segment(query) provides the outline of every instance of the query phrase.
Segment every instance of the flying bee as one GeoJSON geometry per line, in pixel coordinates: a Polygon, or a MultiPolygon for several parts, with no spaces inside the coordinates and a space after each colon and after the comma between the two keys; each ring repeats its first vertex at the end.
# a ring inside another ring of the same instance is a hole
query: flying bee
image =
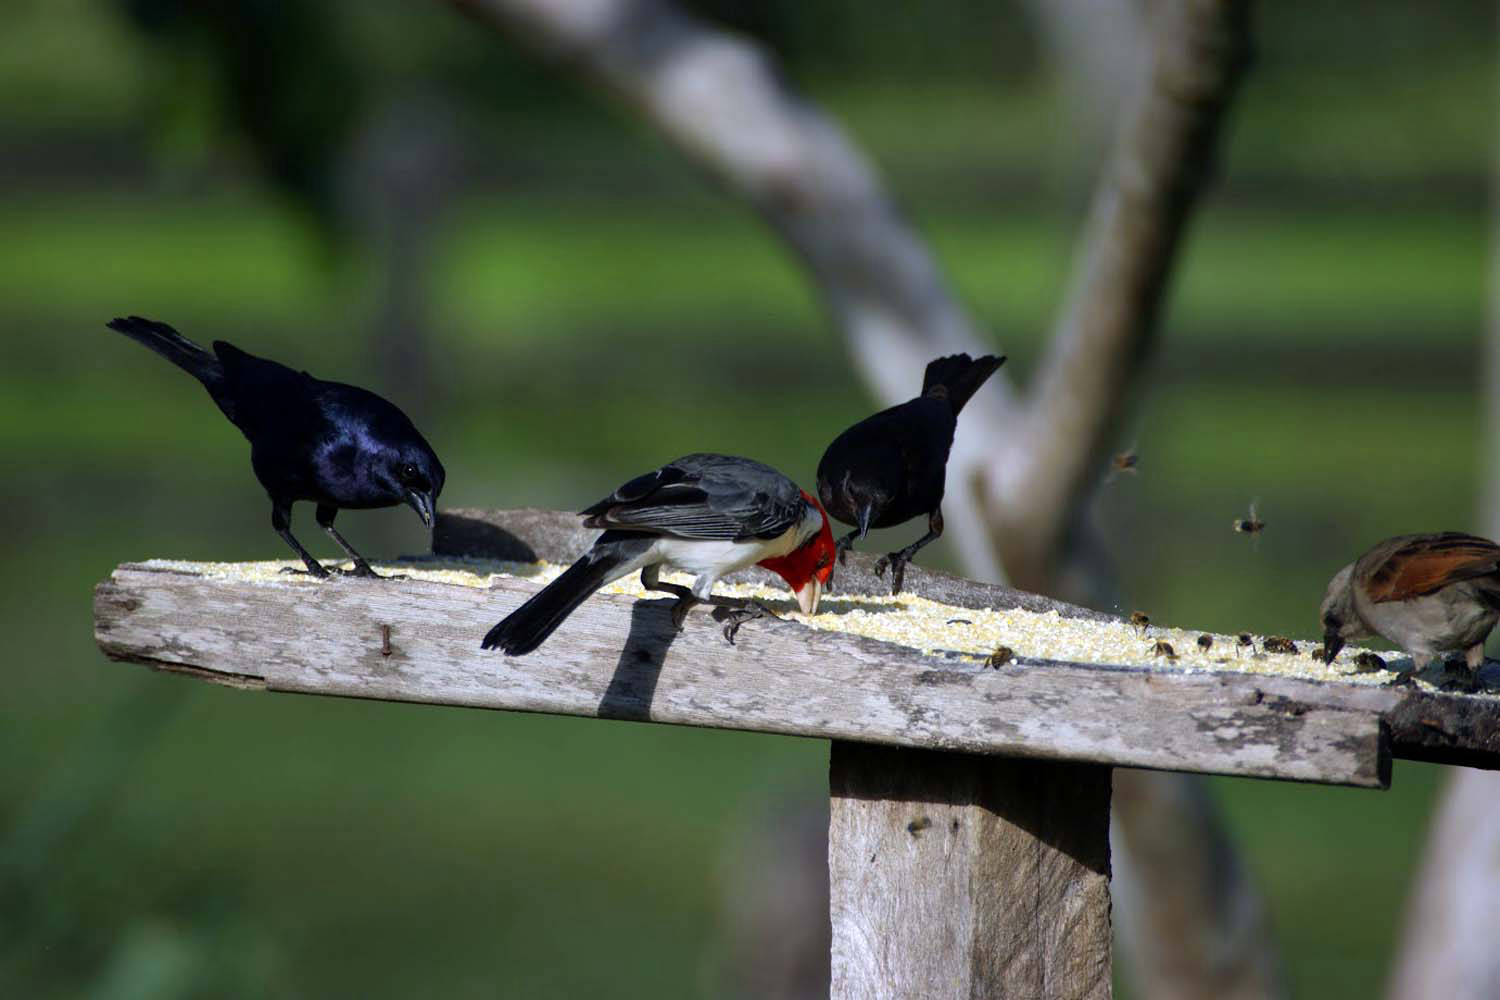
{"type": "Polygon", "coordinates": [[[1239,650],[1247,647],[1254,653],[1254,640],[1252,634],[1247,632],[1238,633],[1237,640],[1236,656],[1238,656],[1239,650]]]}
{"type": "Polygon", "coordinates": [[[1263,641],[1262,647],[1265,652],[1296,655],[1298,649],[1292,640],[1279,636],[1270,636],[1263,641]]]}
{"type": "Polygon", "coordinates": [[[1003,645],[996,648],[986,661],[986,665],[992,668],[997,669],[1011,662],[1014,658],[1014,651],[1009,647],[1003,645]]]}
{"type": "Polygon", "coordinates": [[[1105,483],[1111,482],[1121,474],[1129,474],[1133,475],[1137,474],[1138,456],[1133,445],[1128,449],[1113,456],[1111,460],[1111,467],[1105,483]]]}
{"type": "Polygon", "coordinates": [[[1177,655],[1172,646],[1167,642],[1163,640],[1157,640],[1154,644],[1152,650],[1152,655],[1164,657],[1170,660],[1177,660],[1177,655]]]}
{"type": "Polygon", "coordinates": [[[1248,517],[1234,519],[1231,526],[1235,532],[1253,535],[1257,535],[1265,528],[1265,524],[1258,515],[1258,505],[1257,501],[1252,501],[1249,506],[1248,517]]]}
{"type": "Polygon", "coordinates": [[[1357,671],[1362,672],[1370,672],[1388,669],[1386,661],[1378,655],[1367,651],[1360,654],[1354,661],[1357,671]]]}
{"type": "Polygon", "coordinates": [[[1128,620],[1130,625],[1139,629],[1144,633],[1150,625],[1150,617],[1143,612],[1138,610],[1131,613],[1128,620]]]}
{"type": "Polygon", "coordinates": [[[1210,650],[1213,644],[1213,639],[1211,635],[1205,633],[1199,635],[1196,640],[1196,644],[1198,648],[1206,653],[1210,650]]]}

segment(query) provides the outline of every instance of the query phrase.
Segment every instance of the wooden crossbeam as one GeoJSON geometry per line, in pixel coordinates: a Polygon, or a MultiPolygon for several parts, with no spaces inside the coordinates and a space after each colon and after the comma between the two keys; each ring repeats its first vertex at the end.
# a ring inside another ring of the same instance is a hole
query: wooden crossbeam
{"type": "Polygon", "coordinates": [[[420,581],[286,579],[251,583],[182,569],[125,565],[96,590],[96,626],[101,648],[111,657],[272,690],[659,722],[936,749],[1379,787],[1389,780],[1389,756],[1377,712],[1288,704],[1248,682],[1201,675],[1054,665],[992,670],[857,636],[816,630],[788,621],[755,621],[731,647],[706,614],[694,614],[681,634],[669,623],[670,602],[600,594],[586,602],[537,653],[513,659],[478,648],[487,628],[537,589],[528,579],[503,579],[490,589],[420,581]]]}
{"type": "MultiPolygon", "coordinates": [[[[830,854],[833,998],[1030,996],[1098,1000],[1109,996],[1108,802],[1111,767],[1122,765],[1375,787],[1389,783],[1391,754],[1489,767],[1500,765],[1500,698],[1241,674],[1046,663],[987,669],[980,664],[788,621],[756,620],[729,646],[707,616],[695,614],[681,634],[670,626],[669,601],[596,594],[536,653],[515,659],[479,650],[480,636],[537,588],[525,577],[502,577],[488,587],[422,580],[260,578],[192,564],[126,564],[95,588],[95,631],[109,657],[246,688],[589,716],[821,737],[832,740],[830,854]]],[[[574,559],[592,540],[573,515],[534,511],[448,512],[440,519],[433,546],[440,555],[558,562],[574,559]]],[[[961,608],[1027,608],[1092,619],[1097,612],[913,568],[906,582],[915,593],[961,608]]],[[[838,576],[842,591],[870,592],[883,585],[859,555],[838,576]]]]}

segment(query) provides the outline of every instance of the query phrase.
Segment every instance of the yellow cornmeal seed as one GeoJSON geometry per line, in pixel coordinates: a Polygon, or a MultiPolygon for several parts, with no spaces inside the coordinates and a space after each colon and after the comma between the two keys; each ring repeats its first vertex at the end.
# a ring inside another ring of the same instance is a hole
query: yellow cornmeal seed
{"type": "MultiPolygon", "coordinates": [[[[825,594],[816,617],[802,615],[785,586],[720,583],[715,588],[715,594],[761,600],[783,617],[822,630],[865,636],[927,652],[957,653],[981,663],[1002,645],[1013,649],[1016,660],[1042,659],[1188,672],[1231,671],[1371,685],[1386,684],[1411,665],[1407,657],[1382,652],[1391,669],[1360,673],[1353,664],[1364,648],[1347,646],[1331,666],[1311,657],[1305,645],[1297,655],[1261,652],[1264,636],[1255,636],[1255,651],[1238,647],[1235,636],[1212,634],[1213,644],[1206,651],[1196,643],[1201,630],[1151,625],[1143,630],[1125,620],[1096,621],[1064,618],[1054,612],[1039,613],[1015,609],[978,609],[948,605],[911,594],[825,594]],[[1153,653],[1157,641],[1168,642],[1178,654],[1174,662],[1153,653]],[[948,624],[955,616],[969,623],[948,624]]],[[[546,584],[567,568],[559,564],[530,564],[454,559],[415,564],[399,563],[376,566],[381,573],[404,573],[409,579],[481,588],[489,587],[498,578],[519,578],[546,584]]],[[[302,569],[300,562],[212,563],[152,560],[145,567],[190,572],[211,578],[253,583],[303,587],[319,583],[310,577],[282,574],[282,568],[302,569]]],[[[646,595],[635,573],[602,589],[607,593],[637,597],[646,595]]],[[[664,573],[662,579],[688,586],[693,577],[679,573],[664,573]]],[[[1427,679],[1417,679],[1421,688],[1434,688],[1427,679]]],[[[1423,673],[1440,678],[1437,668],[1423,673]]]]}

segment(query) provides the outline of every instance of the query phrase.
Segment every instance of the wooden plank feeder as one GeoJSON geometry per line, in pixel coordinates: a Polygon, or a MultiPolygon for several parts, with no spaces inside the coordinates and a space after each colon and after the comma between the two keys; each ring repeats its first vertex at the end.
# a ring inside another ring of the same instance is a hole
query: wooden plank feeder
{"type": "MultiPolygon", "coordinates": [[[[208,564],[124,564],[95,589],[95,638],[108,657],[242,688],[586,716],[830,738],[832,997],[1107,998],[1111,990],[1108,820],[1112,766],[1124,766],[1385,788],[1393,757],[1493,768],[1500,764],[1500,697],[1253,672],[1250,660],[1225,660],[1221,668],[1127,667],[1018,658],[993,667],[981,657],[913,647],[786,620],[753,621],[731,647],[705,615],[695,612],[681,634],[669,622],[671,600],[599,593],[534,654],[514,659],[479,650],[480,636],[539,586],[524,575],[496,575],[479,560],[567,563],[594,537],[569,513],[452,511],[439,517],[431,559],[408,561],[410,580],[317,582],[208,564]],[[453,568],[458,559],[468,584],[421,578],[423,568],[453,568]]],[[[1095,611],[912,567],[906,589],[961,614],[1018,608],[1076,621],[1119,623],[1095,611]]],[[[832,619],[843,596],[886,591],[858,553],[837,575],[832,619]]],[[[1487,688],[1500,681],[1491,662],[1487,688]]]]}

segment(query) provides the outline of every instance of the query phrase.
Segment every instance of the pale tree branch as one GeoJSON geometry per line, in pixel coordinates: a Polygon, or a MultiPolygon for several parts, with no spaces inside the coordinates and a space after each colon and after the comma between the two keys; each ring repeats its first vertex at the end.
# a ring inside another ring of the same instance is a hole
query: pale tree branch
{"type": "MultiPolygon", "coordinates": [[[[901,218],[871,165],[829,118],[786,86],[767,55],[750,41],[708,25],[664,0],[451,0],[456,5],[612,90],[731,192],[752,204],[806,265],[865,380],[883,400],[909,399],[920,385],[920,371],[934,355],[953,352],[988,353],[995,346],[982,336],[948,287],[926,245],[901,218]]],[[[950,462],[949,485],[975,481],[976,471],[994,460],[980,427],[1008,427],[1016,417],[1009,385],[999,378],[969,404],[950,462]]],[[[961,551],[975,554],[966,569],[974,578],[999,582],[1004,579],[971,490],[954,489],[954,502],[944,507],[948,530],[961,551]]]]}
{"type": "Polygon", "coordinates": [[[1486,1000],[1500,995],[1500,951],[1494,944],[1494,929],[1500,922],[1500,773],[1454,768],[1443,792],[1407,913],[1406,928],[1389,990],[1390,1000],[1424,1000],[1438,996],[1448,1000],[1486,1000]]]}
{"type": "Polygon", "coordinates": [[[1058,75],[1068,107],[1069,135],[1074,152],[1095,153],[1109,138],[1125,101],[1144,77],[1142,71],[1151,50],[1146,13],[1147,0],[1025,0],[1054,72],[1058,75]]]}
{"type": "Polygon", "coordinates": [[[1137,90],[1094,198],[1068,296],[1035,381],[1013,462],[988,483],[997,540],[1012,581],[1026,589],[1048,590],[1069,529],[1082,514],[1125,405],[1157,333],[1168,282],[1185,225],[1209,177],[1218,134],[1248,57],[1248,4],[1234,0],[1175,0],[1154,6],[1150,81],[1137,90]]]}
{"type": "MultiPolygon", "coordinates": [[[[1243,66],[1248,28],[1244,4],[1203,0],[1160,0],[1152,5],[1150,76],[1137,87],[1096,194],[1067,304],[1031,401],[1024,407],[1000,375],[968,405],[950,461],[945,518],[966,572],[979,580],[1010,578],[1030,589],[1056,593],[1067,528],[1082,517],[1089,487],[1152,336],[1183,227],[1206,177],[1220,122],[1243,66]]],[[[887,404],[911,397],[925,362],[943,352],[994,350],[947,286],[931,254],[894,208],[873,168],[831,120],[784,85],[760,47],[689,16],[665,0],[449,0],[614,92],[730,191],[752,204],[806,265],[868,385],[887,404]]],[[[1157,975],[1165,966],[1160,949],[1177,944],[1158,923],[1166,917],[1204,927],[1200,938],[1245,950],[1238,962],[1213,954],[1171,965],[1174,995],[1278,996],[1274,958],[1256,897],[1237,865],[1199,865],[1187,880],[1157,855],[1123,862],[1140,890],[1123,919],[1144,921],[1133,940],[1160,943],[1131,962],[1143,976],[1157,975]]],[[[1193,779],[1119,772],[1116,785],[1136,797],[1155,796],[1151,828],[1171,828],[1203,858],[1232,859],[1233,849],[1193,779]]],[[[1140,813],[1122,813],[1124,854],[1149,835],[1129,833],[1140,813]]],[[[1158,995],[1158,980],[1140,983],[1144,995],[1158,995]]]]}
{"type": "MultiPolygon", "coordinates": [[[[1500,920],[1500,773],[1452,768],[1432,822],[1419,873],[1414,881],[1389,992],[1390,1000],[1442,997],[1467,1000],[1500,995],[1500,950],[1494,946],[1492,929],[1500,920]]],[[[1484,423],[1481,441],[1481,525],[1490,537],[1500,537],[1500,146],[1492,151],[1490,186],[1490,233],[1484,342],[1484,423]]]]}
{"type": "Polygon", "coordinates": [[[1112,886],[1114,904],[1121,917],[1117,927],[1132,979],[1151,1000],[1255,1000],[1286,995],[1285,981],[1266,912],[1244,866],[1234,850],[1204,781],[1180,773],[1119,770],[1115,772],[1111,838],[1116,854],[1112,886]]]}

